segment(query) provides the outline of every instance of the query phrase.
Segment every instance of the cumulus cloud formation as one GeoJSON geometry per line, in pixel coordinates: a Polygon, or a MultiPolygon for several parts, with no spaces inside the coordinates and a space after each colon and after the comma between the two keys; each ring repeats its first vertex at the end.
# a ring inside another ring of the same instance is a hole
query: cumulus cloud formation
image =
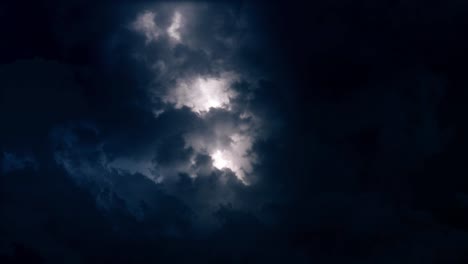
{"type": "Polygon", "coordinates": [[[243,136],[235,134],[230,137],[231,141],[228,147],[216,149],[214,153],[210,153],[213,160],[213,164],[217,169],[229,168],[238,175],[241,180],[245,182],[245,174],[252,173],[253,165],[256,161],[255,154],[249,154],[252,150],[253,139],[247,136],[243,136]]]}
{"type": "Polygon", "coordinates": [[[278,1],[92,1],[38,1],[25,5],[19,1],[0,1],[0,21],[6,26],[0,46],[0,229],[0,263],[453,263],[468,263],[468,185],[465,153],[468,146],[466,116],[468,78],[464,67],[468,58],[466,1],[429,1],[425,6],[409,1],[300,1],[293,3],[278,1]]]}
{"type": "Polygon", "coordinates": [[[145,34],[144,35],[146,39],[146,43],[151,43],[149,42],[155,41],[160,37],[161,33],[161,31],[157,25],[156,26],[155,19],[156,13],[150,11],[146,11],[140,14],[139,14],[137,18],[132,24],[133,29],[140,33],[145,34]]]}
{"type": "MultiPolygon", "coordinates": [[[[185,147],[194,151],[192,155],[207,155],[211,157],[213,169],[223,170],[228,169],[235,173],[242,182],[247,183],[248,175],[253,173],[254,164],[258,162],[256,155],[253,151],[253,146],[259,133],[260,123],[256,113],[250,109],[248,101],[253,98],[246,96],[252,91],[240,91],[233,88],[239,83],[244,81],[256,82],[255,77],[245,69],[237,66],[235,61],[231,59],[235,51],[232,46],[226,46],[221,53],[216,45],[211,44],[217,42],[225,46],[224,38],[235,39],[238,33],[234,28],[226,32],[219,22],[213,24],[210,29],[196,27],[209,26],[198,21],[204,16],[208,16],[219,10],[210,10],[210,7],[198,8],[197,4],[183,6],[186,10],[190,9],[191,15],[184,18],[181,8],[164,9],[168,18],[167,37],[177,42],[177,48],[165,42],[154,43],[154,47],[140,51],[140,56],[150,60],[149,64],[156,70],[154,78],[156,84],[148,89],[161,102],[167,106],[154,109],[156,118],[160,117],[167,107],[173,107],[177,109],[188,108],[199,116],[203,121],[204,129],[194,127],[182,135],[185,141],[185,147]],[[165,50],[168,56],[155,58],[153,63],[149,53],[153,48],[165,50]],[[221,122],[215,118],[217,110],[223,111],[224,119],[229,121],[221,122]],[[192,33],[203,30],[212,31],[212,35],[192,33]],[[181,34],[182,29],[186,34],[183,42],[181,34]],[[206,60],[199,60],[200,56],[204,56],[206,60]],[[202,45],[202,43],[212,43],[209,45],[202,45]],[[190,28],[182,28],[190,24],[190,28]],[[237,100],[239,96],[245,100],[237,100]],[[216,111],[210,116],[210,111],[216,111]]],[[[158,5],[154,9],[142,11],[133,24],[141,24],[140,20],[144,17],[149,18],[149,14],[159,13],[158,5]]],[[[196,177],[192,169],[193,163],[186,160],[185,165],[178,164],[179,172],[184,172],[196,177]]],[[[170,173],[166,170],[160,168],[161,178],[167,178],[170,173]]],[[[134,28],[138,32],[146,34],[145,32],[134,28]]],[[[223,23],[236,23],[228,20],[223,23]]]]}
{"type": "Polygon", "coordinates": [[[176,41],[181,41],[181,36],[179,30],[181,26],[181,13],[177,11],[175,11],[172,19],[172,23],[171,24],[167,30],[167,32],[171,38],[172,38],[176,41]]]}
{"type": "Polygon", "coordinates": [[[163,101],[174,104],[176,108],[180,108],[184,106],[188,107],[197,113],[207,112],[212,108],[218,108],[229,109],[231,99],[235,97],[235,93],[230,86],[233,84],[233,77],[223,73],[224,76],[218,78],[214,77],[205,77],[199,76],[183,80],[178,80],[176,87],[170,89],[167,95],[163,97],[163,101]]]}

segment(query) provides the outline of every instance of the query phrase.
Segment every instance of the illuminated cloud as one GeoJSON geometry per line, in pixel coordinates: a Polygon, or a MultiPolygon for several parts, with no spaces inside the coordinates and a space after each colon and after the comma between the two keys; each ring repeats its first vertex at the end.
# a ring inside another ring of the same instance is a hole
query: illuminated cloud
{"type": "Polygon", "coordinates": [[[153,41],[155,41],[159,38],[161,34],[161,30],[158,27],[155,22],[155,19],[156,13],[149,11],[143,11],[145,12],[138,14],[137,19],[133,22],[132,27],[134,30],[145,35],[146,41],[147,44],[153,41]]]}
{"type": "Polygon", "coordinates": [[[235,92],[229,87],[233,81],[232,77],[228,75],[221,77],[210,77],[198,76],[196,77],[178,81],[177,86],[169,91],[168,95],[162,98],[164,102],[174,104],[176,108],[181,108],[184,106],[188,107],[193,111],[199,114],[209,111],[212,108],[217,108],[230,109],[230,100],[236,96],[235,92]]]}
{"type": "Polygon", "coordinates": [[[249,184],[246,178],[246,174],[251,173],[253,169],[253,164],[257,162],[255,154],[251,153],[253,143],[253,139],[249,136],[241,135],[237,134],[233,134],[230,138],[231,140],[230,144],[222,148],[216,150],[210,155],[213,161],[213,166],[216,168],[221,170],[227,168],[234,172],[238,179],[242,181],[245,184],[249,184]]]}
{"type": "Polygon", "coordinates": [[[180,12],[176,11],[173,16],[171,25],[170,26],[167,30],[167,32],[171,38],[178,42],[181,41],[180,29],[181,25],[181,16],[180,12]]]}
{"type": "MultiPolygon", "coordinates": [[[[199,177],[200,171],[193,159],[202,156],[207,157],[210,164],[204,171],[230,171],[244,184],[249,185],[249,176],[253,174],[253,165],[259,162],[253,150],[253,145],[257,139],[259,126],[258,117],[247,106],[250,99],[234,88],[235,84],[252,77],[241,69],[233,67],[231,57],[235,52],[232,46],[222,52],[218,52],[218,44],[227,44],[220,40],[236,38],[236,34],[230,35],[222,31],[219,23],[198,24],[205,14],[206,9],[183,5],[168,9],[155,7],[156,11],[164,21],[160,23],[162,30],[155,24],[155,12],[145,10],[134,23],[134,29],[145,34],[147,42],[159,40],[158,48],[163,49],[162,55],[149,62],[155,73],[154,79],[157,84],[151,91],[155,99],[153,114],[157,120],[168,110],[168,106],[178,109],[186,108],[195,113],[201,124],[188,129],[182,134],[186,149],[179,152],[189,151],[191,155],[168,164],[155,159],[150,174],[146,165],[118,161],[110,165],[116,167],[121,166],[133,172],[137,169],[145,175],[150,175],[159,183],[172,181],[179,178],[179,173],[183,173],[193,178],[199,177]],[[211,34],[197,34],[204,31],[211,34]],[[174,43],[178,44],[176,49],[174,43]],[[202,28],[197,28],[199,24],[202,28]]],[[[143,49],[141,57],[151,58],[150,51],[143,49]]]]}
{"type": "Polygon", "coordinates": [[[253,167],[258,161],[256,155],[253,151],[253,145],[256,139],[255,131],[251,131],[253,124],[246,124],[249,130],[245,130],[245,124],[223,120],[219,122],[212,120],[208,120],[209,124],[208,131],[192,131],[187,133],[184,137],[187,148],[193,149],[195,153],[202,155],[207,155],[211,157],[213,167],[219,170],[229,169],[234,173],[237,178],[245,184],[249,184],[249,175],[253,173],[253,167]]]}

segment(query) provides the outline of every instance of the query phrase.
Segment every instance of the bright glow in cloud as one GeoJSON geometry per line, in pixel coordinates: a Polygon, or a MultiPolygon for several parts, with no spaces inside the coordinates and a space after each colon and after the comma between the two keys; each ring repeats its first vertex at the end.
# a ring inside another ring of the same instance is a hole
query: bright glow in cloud
{"type": "Polygon", "coordinates": [[[147,44],[152,41],[154,41],[158,39],[161,33],[160,29],[159,29],[154,20],[155,20],[156,13],[150,11],[146,11],[138,15],[137,19],[133,22],[132,27],[135,31],[142,33],[145,35],[147,44]]]}
{"type": "Polygon", "coordinates": [[[179,81],[177,86],[169,92],[169,94],[163,98],[163,101],[174,104],[176,108],[181,108],[184,106],[191,108],[193,112],[200,113],[206,112],[213,108],[220,108],[229,109],[229,106],[231,98],[235,97],[235,93],[229,88],[232,81],[230,78],[224,78],[202,77],[200,76],[192,79],[179,81]]]}
{"type": "Polygon", "coordinates": [[[177,11],[176,11],[173,16],[171,25],[170,26],[167,30],[167,32],[171,38],[177,41],[177,42],[181,41],[181,36],[179,30],[181,26],[181,14],[177,11]]]}
{"type": "Polygon", "coordinates": [[[226,159],[225,155],[226,156],[224,151],[217,150],[212,156],[211,156],[213,160],[213,166],[218,169],[221,169],[228,168],[232,169],[233,166],[231,161],[226,159]]]}
{"type": "Polygon", "coordinates": [[[185,139],[186,143],[197,152],[203,154],[209,154],[212,160],[213,167],[220,170],[229,169],[235,174],[237,178],[245,184],[248,185],[247,175],[253,172],[253,164],[257,163],[256,155],[252,153],[252,149],[254,141],[254,136],[247,134],[240,134],[234,128],[224,131],[217,131],[213,137],[207,137],[202,135],[188,134],[185,139]],[[228,139],[229,143],[223,142],[224,137],[228,139]]]}
{"type": "MultiPolygon", "coordinates": [[[[200,15],[189,15],[201,10],[193,8],[188,11],[178,6],[163,17],[168,19],[160,24],[168,25],[160,29],[155,22],[156,14],[150,11],[144,11],[134,23],[133,28],[139,32],[144,33],[148,42],[164,39],[160,44],[165,46],[167,54],[164,54],[152,65],[157,72],[156,79],[164,84],[174,84],[165,91],[155,91],[156,96],[166,104],[169,104],[178,109],[186,107],[199,116],[202,120],[203,124],[184,134],[185,146],[194,151],[192,159],[200,155],[210,155],[213,164],[204,165],[203,169],[193,161],[184,160],[176,164],[160,164],[156,162],[151,170],[151,174],[156,176],[159,182],[177,179],[180,172],[186,173],[192,177],[209,174],[206,170],[223,170],[227,169],[233,172],[238,179],[248,186],[248,177],[253,174],[253,167],[258,161],[253,149],[253,145],[258,135],[258,128],[259,124],[254,113],[249,112],[246,104],[244,110],[242,102],[233,101],[238,95],[232,86],[235,82],[245,78],[237,73],[225,70],[224,64],[230,64],[226,59],[229,55],[218,57],[211,51],[210,41],[202,39],[210,36],[185,34],[185,25],[192,24],[197,25],[196,20],[200,15]],[[203,50],[211,61],[210,69],[216,69],[219,74],[213,75],[206,75],[206,69],[198,73],[195,65],[190,66],[190,57],[199,50],[203,50]],[[175,56],[173,47],[175,43],[188,48],[179,50],[180,54],[175,56]],[[221,112],[209,111],[213,109],[220,109],[227,110],[221,112]]],[[[146,166],[130,164],[120,161],[113,165],[123,166],[134,170],[138,169],[149,174],[146,166]]],[[[156,118],[164,112],[160,107],[158,99],[158,108],[153,110],[156,118]]],[[[219,40],[215,33],[213,40],[219,40]]],[[[230,54],[230,49],[225,51],[230,54]]]]}
{"type": "MultiPolygon", "coordinates": [[[[253,138],[248,135],[232,134],[234,135],[230,136],[231,142],[226,148],[220,151],[221,157],[225,160],[224,167],[231,169],[236,175],[244,184],[248,184],[246,179],[246,175],[252,172],[253,168],[253,164],[257,162],[255,154],[251,153],[252,148],[253,144],[253,138]]],[[[213,166],[218,167],[215,165],[217,158],[213,154],[212,157],[214,161],[213,166]]]]}

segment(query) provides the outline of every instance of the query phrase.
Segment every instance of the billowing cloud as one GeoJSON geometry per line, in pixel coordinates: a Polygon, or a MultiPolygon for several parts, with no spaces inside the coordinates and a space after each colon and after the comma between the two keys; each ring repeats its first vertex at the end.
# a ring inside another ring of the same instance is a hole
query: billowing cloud
{"type": "Polygon", "coordinates": [[[156,13],[149,11],[145,11],[137,16],[136,20],[132,23],[132,28],[136,31],[141,33],[145,36],[147,44],[153,41],[155,41],[160,37],[161,33],[161,29],[156,25],[155,20],[156,13]]]}
{"type": "MultiPolygon", "coordinates": [[[[235,29],[231,33],[225,32],[219,21],[211,25],[212,35],[194,35],[192,31],[202,30],[194,26],[207,26],[199,21],[203,15],[210,15],[210,8],[199,8],[195,5],[186,5],[181,8],[170,9],[167,23],[167,37],[179,43],[176,48],[168,42],[161,41],[153,47],[164,50],[166,56],[160,57],[149,63],[155,71],[155,85],[149,87],[149,91],[154,97],[156,102],[162,102],[165,106],[158,103],[153,112],[156,118],[161,117],[167,107],[173,107],[177,109],[188,108],[202,119],[203,127],[193,127],[182,135],[185,142],[185,147],[194,151],[193,155],[207,155],[211,157],[213,169],[223,170],[227,169],[233,172],[242,182],[247,183],[248,175],[254,173],[254,164],[259,162],[253,148],[261,129],[259,119],[254,110],[249,107],[249,100],[253,99],[248,94],[253,91],[236,89],[235,86],[244,81],[257,82],[256,77],[247,70],[236,66],[236,62],[230,58],[235,54],[235,48],[230,44],[222,54],[218,52],[219,47],[212,44],[202,46],[202,43],[218,43],[223,46],[225,39],[235,40],[238,33],[235,29]],[[186,13],[189,8],[191,16],[184,16],[183,9],[186,13]],[[224,120],[215,118],[221,112],[224,120]],[[183,26],[184,40],[180,37],[183,26]],[[206,57],[206,60],[199,60],[200,55],[206,57]],[[194,60],[202,65],[193,64],[194,60]]],[[[174,178],[169,176],[175,168],[194,177],[197,176],[192,167],[190,160],[171,168],[159,167],[160,179],[174,178]]],[[[150,52],[154,49],[140,50],[140,56],[151,60],[150,52]]],[[[160,13],[157,6],[153,9],[142,11],[142,14],[160,13]]]]}
{"type": "Polygon", "coordinates": [[[120,0],[94,1],[32,1],[27,7],[14,1],[0,2],[0,21],[6,26],[0,54],[0,167],[0,263],[24,263],[43,255],[45,263],[331,263],[433,263],[468,263],[466,164],[466,90],[466,71],[459,68],[466,59],[466,1],[449,1],[443,5],[393,2],[391,9],[372,0],[372,9],[352,1],[304,1],[291,4],[274,1],[161,2],[120,0]]]}
{"type": "Polygon", "coordinates": [[[180,108],[184,106],[188,107],[197,113],[207,112],[212,108],[217,108],[230,109],[230,100],[236,96],[236,94],[231,87],[235,77],[231,74],[226,73],[219,77],[210,77],[198,76],[182,80],[179,80],[175,87],[170,89],[167,95],[162,98],[164,102],[170,103],[174,104],[176,108],[180,108]]]}
{"type": "Polygon", "coordinates": [[[178,42],[182,41],[181,40],[181,34],[179,30],[180,30],[182,17],[181,13],[177,11],[175,11],[173,16],[171,24],[167,30],[167,32],[171,38],[178,42]]]}

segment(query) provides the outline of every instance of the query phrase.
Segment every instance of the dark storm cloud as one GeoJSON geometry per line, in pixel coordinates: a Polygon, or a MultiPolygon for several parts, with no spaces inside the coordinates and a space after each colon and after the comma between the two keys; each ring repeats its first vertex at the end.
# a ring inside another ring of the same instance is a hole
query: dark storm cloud
{"type": "Polygon", "coordinates": [[[465,3],[380,3],[340,1],[331,3],[289,4],[264,3],[186,4],[185,18],[196,21],[180,27],[180,43],[171,38],[167,32],[179,3],[161,3],[121,1],[90,3],[80,2],[37,1],[27,10],[16,4],[0,4],[1,24],[8,25],[0,59],[7,64],[0,65],[0,150],[2,154],[0,260],[12,261],[19,257],[42,258],[49,262],[103,263],[191,262],[350,263],[421,262],[463,263],[467,246],[466,226],[467,215],[465,171],[466,128],[464,103],[466,99],[464,19],[465,3]],[[231,109],[212,109],[205,114],[195,113],[188,101],[164,100],[164,94],[192,75],[221,77],[226,70],[239,74],[229,85],[238,95],[230,101],[231,109]],[[253,141],[249,153],[256,153],[251,186],[245,186],[230,169],[215,169],[210,151],[235,141],[222,131],[235,131],[253,141]],[[145,10],[154,11],[159,36],[149,41],[144,33],[135,30],[131,23],[145,10]]]}
{"type": "MultiPolygon", "coordinates": [[[[26,152],[32,147],[34,155],[40,156],[39,163],[43,162],[51,166],[46,157],[52,158],[72,176],[82,187],[83,181],[89,184],[88,188],[98,202],[110,207],[122,199],[131,205],[122,211],[130,211],[138,218],[142,216],[138,204],[139,198],[134,198],[133,192],[116,188],[114,182],[123,177],[129,180],[142,177],[141,172],[152,172],[155,162],[175,177],[166,191],[190,203],[194,210],[205,210],[204,214],[209,216],[217,207],[219,203],[236,202],[236,191],[244,188],[229,171],[222,172],[214,170],[211,158],[205,154],[193,153],[192,149],[186,147],[184,136],[190,132],[207,138],[215,136],[211,128],[213,124],[223,130],[247,124],[252,121],[221,111],[210,112],[205,118],[199,117],[186,108],[178,109],[167,108],[158,118],[154,118],[153,103],[149,99],[147,90],[156,73],[131,60],[131,50],[121,50],[129,53],[116,61],[127,63],[121,66],[115,61],[105,61],[111,65],[103,71],[94,66],[82,66],[61,65],[53,61],[41,60],[23,61],[3,66],[2,78],[8,85],[2,94],[4,113],[15,113],[15,115],[4,115],[9,127],[3,133],[2,140],[11,145],[13,152],[23,144],[26,152]],[[188,177],[183,173],[187,166],[195,166],[192,170],[204,177],[196,180],[188,179],[188,184],[194,193],[181,195],[179,178],[188,177]],[[108,163],[116,166],[109,169],[100,161],[103,157],[108,158],[108,163]],[[45,142],[51,142],[53,146],[53,153],[46,154],[50,149],[45,142]],[[206,201],[210,201],[208,212],[204,209],[207,205],[206,201]],[[127,75],[123,76],[118,73],[127,71],[127,75]],[[190,158],[194,158],[194,165],[190,164],[190,158]],[[180,172],[177,166],[182,166],[180,172]],[[146,166],[142,171],[141,165],[146,166]]],[[[198,66],[202,52],[182,46],[174,48],[175,59],[183,58],[184,64],[168,66],[171,71],[177,68],[181,72],[189,72],[198,66]]],[[[63,46],[67,49],[82,45],[70,38],[70,42],[63,46]]],[[[135,38],[132,43],[138,46],[139,38],[135,38]]]]}
{"type": "MultiPolygon", "coordinates": [[[[229,141],[228,135],[222,135],[213,134],[213,129],[226,127],[251,126],[254,122],[246,122],[238,118],[242,111],[251,111],[251,107],[243,103],[249,100],[238,100],[233,107],[234,111],[233,116],[225,115],[223,124],[208,116],[201,118],[193,115],[190,120],[181,121],[179,125],[174,125],[177,121],[169,119],[165,112],[170,111],[170,103],[175,103],[178,109],[183,103],[193,108],[192,102],[188,102],[176,97],[168,97],[167,92],[193,76],[214,76],[214,78],[223,78],[223,71],[240,71],[241,78],[252,76],[241,76],[248,71],[232,64],[230,56],[234,55],[237,45],[222,46],[228,37],[233,41],[238,41],[237,37],[245,26],[241,15],[233,16],[233,14],[240,13],[236,6],[222,5],[212,7],[208,5],[185,4],[181,6],[160,4],[143,8],[134,14],[134,21],[129,21],[125,30],[141,33],[141,37],[128,42],[128,38],[123,38],[118,33],[115,37],[116,41],[127,41],[131,48],[123,51],[130,54],[137,61],[148,68],[143,71],[153,78],[153,82],[146,84],[142,83],[143,89],[147,89],[148,97],[153,98],[152,109],[146,109],[156,114],[157,120],[145,122],[145,126],[135,130],[136,133],[149,135],[148,140],[157,145],[140,142],[146,146],[173,146],[173,149],[177,149],[177,145],[172,145],[166,141],[179,140],[183,137],[186,142],[184,146],[179,145],[181,154],[187,146],[199,152],[204,148],[211,152],[218,142],[211,147],[202,146],[210,140],[211,135],[215,137],[214,141],[229,141]],[[175,41],[168,32],[163,31],[173,22],[174,16],[166,13],[175,13],[180,12],[182,19],[180,31],[181,38],[175,41]],[[162,127],[167,128],[172,135],[168,138],[158,136],[162,127]],[[205,22],[205,17],[215,17],[216,23],[205,22]],[[191,134],[203,137],[190,142],[186,138],[191,138],[191,134]],[[204,125],[185,128],[188,124],[192,124],[194,121],[204,125]],[[170,120],[168,125],[161,125],[160,119],[170,120]],[[227,11],[229,19],[218,19],[225,16],[220,16],[227,11]],[[193,34],[197,30],[205,30],[205,33],[199,32],[193,34]],[[159,143],[153,141],[159,138],[159,143]],[[191,18],[196,23],[191,23],[191,18]],[[166,143],[160,143],[163,139],[166,143]],[[151,128],[156,128],[154,132],[151,128]]],[[[247,98],[241,90],[239,97],[247,98]]],[[[112,144],[106,144],[104,148],[112,148],[112,144]]],[[[142,79],[152,79],[143,75],[142,79]]],[[[138,136],[138,142],[143,137],[138,136]]],[[[124,35],[130,33],[124,31],[124,35]]],[[[153,154],[147,154],[148,158],[153,154]]],[[[178,164],[183,167],[187,165],[178,164]]]]}
{"type": "MultiPolygon", "coordinates": [[[[141,218],[139,211],[140,196],[148,195],[143,191],[134,192],[126,189],[127,185],[122,185],[118,189],[116,184],[122,177],[133,182],[132,178],[146,177],[157,181],[162,176],[163,183],[158,185],[167,192],[186,201],[199,217],[208,217],[221,203],[236,202],[236,189],[245,188],[232,173],[215,171],[212,165],[211,157],[199,154],[195,155],[191,149],[185,147],[184,139],[181,134],[164,135],[164,133],[154,134],[158,139],[153,145],[148,145],[142,160],[140,157],[144,154],[136,152],[132,155],[122,155],[111,152],[113,142],[100,141],[100,136],[93,126],[82,124],[74,124],[69,126],[55,128],[51,135],[54,146],[54,156],[59,165],[66,169],[70,175],[81,185],[89,184],[95,195],[97,203],[104,208],[115,206],[113,195],[117,195],[124,201],[134,201],[127,205],[130,211],[136,211],[136,216],[141,218]],[[194,180],[183,172],[190,173],[195,173],[199,176],[194,180]]],[[[148,181],[146,184],[157,186],[155,182],[148,181]]],[[[160,117],[164,121],[164,116],[171,113],[165,113],[160,117]]],[[[175,129],[167,131],[173,133],[175,129]]],[[[192,129],[196,129],[195,125],[192,129]]]]}
{"type": "Polygon", "coordinates": [[[3,154],[2,161],[1,165],[2,163],[1,169],[3,173],[8,173],[12,171],[25,169],[26,168],[37,168],[37,164],[33,156],[26,154],[19,154],[4,152],[3,154]]]}

